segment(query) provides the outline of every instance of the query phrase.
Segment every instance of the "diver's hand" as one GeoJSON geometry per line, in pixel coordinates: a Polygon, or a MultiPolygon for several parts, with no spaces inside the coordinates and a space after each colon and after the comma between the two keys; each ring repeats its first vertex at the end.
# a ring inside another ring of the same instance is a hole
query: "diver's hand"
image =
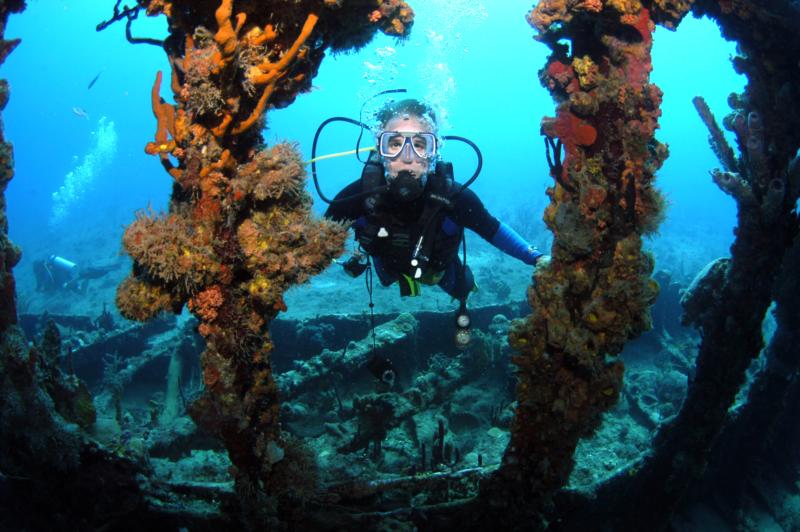
{"type": "Polygon", "coordinates": [[[538,262],[544,255],[534,246],[527,246],[526,254],[523,260],[526,264],[535,266],[538,262]]]}
{"type": "Polygon", "coordinates": [[[551,261],[551,256],[549,255],[544,255],[544,254],[539,257],[538,258],[535,264],[536,269],[548,267],[551,261]]]}

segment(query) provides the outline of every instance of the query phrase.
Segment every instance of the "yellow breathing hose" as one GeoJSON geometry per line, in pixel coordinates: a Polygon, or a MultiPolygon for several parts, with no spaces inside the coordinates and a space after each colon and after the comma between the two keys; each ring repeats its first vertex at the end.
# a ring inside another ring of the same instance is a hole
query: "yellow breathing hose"
{"type": "Polygon", "coordinates": [[[358,153],[368,151],[372,151],[376,150],[376,146],[369,146],[371,147],[366,147],[355,150],[351,150],[330,154],[318,156],[310,160],[304,162],[305,166],[306,165],[322,160],[334,158],[358,153]]]}

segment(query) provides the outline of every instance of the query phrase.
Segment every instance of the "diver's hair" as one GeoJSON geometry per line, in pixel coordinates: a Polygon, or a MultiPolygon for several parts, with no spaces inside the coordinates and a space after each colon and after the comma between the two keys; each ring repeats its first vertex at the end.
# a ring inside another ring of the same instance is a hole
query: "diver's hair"
{"type": "Polygon", "coordinates": [[[393,118],[399,115],[406,114],[417,116],[424,119],[429,122],[432,127],[435,131],[438,127],[436,115],[432,107],[426,103],[416,99],[405,99],[397,101],[390,101],[376,113],[376,117],[379,122],[381,129],[393,118]]]}

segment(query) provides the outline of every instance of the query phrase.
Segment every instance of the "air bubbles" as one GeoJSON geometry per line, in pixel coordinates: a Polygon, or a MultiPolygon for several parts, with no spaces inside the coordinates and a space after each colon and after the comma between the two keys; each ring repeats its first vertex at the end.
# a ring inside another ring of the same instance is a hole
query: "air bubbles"
{"type": "Polygon", "coordinates": [[[384,46],[386,47],[377,48],[375,52],[378,57],[383,58],[387,58],[392,56],[396,54],[396,50],[390,46],[384,46]]]}

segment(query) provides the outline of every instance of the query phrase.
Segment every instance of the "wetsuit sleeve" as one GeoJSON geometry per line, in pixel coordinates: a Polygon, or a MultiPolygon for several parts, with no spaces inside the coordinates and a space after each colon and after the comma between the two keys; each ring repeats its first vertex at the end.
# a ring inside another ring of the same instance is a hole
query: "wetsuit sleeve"
{"type": "Polygon", "coordinates": [[[532,246],[519,234],[506,224],[501,222],[499,227],[495,235],[491,241],[493,245],[505,253],[522,261],[529,265],[535,265],[543,253],[539,252],[536,248],[532,246]]]}
{"type": "Polygon", "coordinates": [[[355,198],[350,200],[346,199],[361,193],[362,189],[361,180],[359,179],[349,184],[336,195],[334,202],[329,205],[324,215],[324,217],[340,222],[347,221],[354,221],[364,214],[363,209],[363,197],[355,198]]]}
{"type": "Polygon", "coordinates": [[[473,231],[486,240],[491,242],[501,223],[495,217],[490,214],[476,194],[471,190],[467,188],[460,192],[456,198],[453,219],[456,223],[473,231]]]}
{"type": "Polygon", "coordinates": [[[474,231],[494,246],[505,253],[530,265],[534,265],[542,254],[511,228],[498,220],[490,214],[476,194],[469,189],[465,189],[457,198],[454,218],[457,223],[474,231]]]}

